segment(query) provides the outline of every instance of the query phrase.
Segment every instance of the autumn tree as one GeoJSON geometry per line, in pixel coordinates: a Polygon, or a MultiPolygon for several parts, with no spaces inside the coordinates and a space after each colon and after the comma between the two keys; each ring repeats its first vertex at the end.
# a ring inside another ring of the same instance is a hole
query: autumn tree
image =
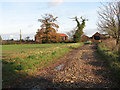
{"type": "Polygon", "coordinates": [[[49,43],[50,42],[55,42],[53,41],[57,42],[59,37],[57,33],[56,33],[58,30],[59,27],[56,23],[55,25],[55,20],[56,22],[58,17],[52,17],[54,16],[50,14],[46,14],[41,18],[43,19],[38,19],[38,21],[40,21],[42,23],[41,28],[39,32],[40,34],[40,38],[42,41],[43,42],[49,43]]]}
{"type": "Polygon", "coordinates": [[[85,21],[87,21],[87,19],[85,19],[82,17],[79,18],[82,19],[82,23],[81,23],[78,21],[79,17],[78,19],[77,16],[74,18],[71,19],[75,19],[73,20],[77,22],[77,26],[76,29],[77,27],[75,34],[74,33],[73,38],[75,42],[79,42],[81,38],[81,37],[83,34],[84,33],[83,30],[85,26],[85,21]]]}

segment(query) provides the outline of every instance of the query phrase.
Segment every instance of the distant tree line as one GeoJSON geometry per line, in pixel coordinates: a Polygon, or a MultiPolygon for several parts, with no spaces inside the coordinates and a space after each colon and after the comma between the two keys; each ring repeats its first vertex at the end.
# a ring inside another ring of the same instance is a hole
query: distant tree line
{"type": "Polygon", "coordinates": [[[6,45],[15,44],[34,44],[37,43],[33,40],[26,41],[24,40],[19,41],[21,40],[15,40],[9,39],[11,40],[2,40],[2,45],[6,45]]]}
{"type": "Polygon", "coordinates": [[[2,40],[1,36],[0,38],[1,44],[3,45],[16,44],[35,44],[35,41],[30,39],[30,37],[28,36],[24,39],[21,38],[21,40],[7,39],[9,40],[2,40]]]}

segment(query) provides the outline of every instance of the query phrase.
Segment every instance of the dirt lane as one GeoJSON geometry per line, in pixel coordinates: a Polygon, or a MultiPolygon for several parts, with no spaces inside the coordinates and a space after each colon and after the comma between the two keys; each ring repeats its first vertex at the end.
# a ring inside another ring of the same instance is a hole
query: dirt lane
{"type": "Polygon", "coordinates": [[[15,85],[11,86],[13,88],[38,88],[42,89],[51,88],[87,88],[114,88],[118,87],[117,81],[115,81],[115,80],[111,74],[111,71],[110,71],[105,68],[106,62],[105,64],[104,60],[101,60],[100,56],[96,54],[96,45],[92,44],[93,45],[88,44],[90,45],[85,45],[80,47],[73,50],[68,54],[60,58],[57,63],[53,64],[52,64],[48,67],[41,69],[38,71],[37,75],[29,77],[28,79],[24,80],[24,82],[21,82],[15,85]],[[56,70],[56,67],[60,65],[64,65],[60,70],[56,70]]]}

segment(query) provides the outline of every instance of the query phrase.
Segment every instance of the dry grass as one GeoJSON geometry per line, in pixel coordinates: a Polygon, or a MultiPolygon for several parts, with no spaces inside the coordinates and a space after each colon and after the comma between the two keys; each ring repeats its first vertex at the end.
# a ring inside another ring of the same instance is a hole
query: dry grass
{"type": "Polygon", "coordinates": [[[118,46],[116,46],[116,40],[114,39],[108,38],[110,39],[103,40],[102,42],[106,48],[107,48],[115,52],[119,51],[118,50],[118,46]]]}
{"type": "Polygon", "coordinates": [[[114,39],[109,39],[105,40],[101,43],[98,44],[98,51],[102,58],[103,57],[104,58],[108,65],[107,66],[109,69],[113,71],[113,73],[114,77],[118,79],[120,82],[120,60],[119,55],[117,51],[118,51],[118,46],[115,45],[116,43],[114,39]]]}

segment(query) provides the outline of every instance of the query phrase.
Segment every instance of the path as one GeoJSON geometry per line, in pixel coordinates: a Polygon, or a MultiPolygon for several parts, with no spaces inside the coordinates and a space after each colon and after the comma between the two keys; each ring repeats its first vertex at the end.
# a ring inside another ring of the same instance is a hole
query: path
{"type": "Polygon", "coordinates": [[[42,88],[44,89],[53,87],[52,88],[68,87],[69,88],[111,88],[111,87],[113,88],[118,86],[115,80],[111,74],[112,73],[105,68],[106,62],[105,64],[104,60],[101,60],[99,55],[97,55],[96,50],[96,45],[92,44],[94,45],[85,45],[80,47],[73,50],[68,54],[59,59],[57,63],[53,64],[46,68],[40,69],[37,74],[36,76],[28,78],[29,79],[24,80],[24,82],[18,84],[12,87],[20,88],[18,87],[25,88],[42,88]],[[56,70],[56,67],[62,64],[64,65],[60,70],[56,70]]]}

